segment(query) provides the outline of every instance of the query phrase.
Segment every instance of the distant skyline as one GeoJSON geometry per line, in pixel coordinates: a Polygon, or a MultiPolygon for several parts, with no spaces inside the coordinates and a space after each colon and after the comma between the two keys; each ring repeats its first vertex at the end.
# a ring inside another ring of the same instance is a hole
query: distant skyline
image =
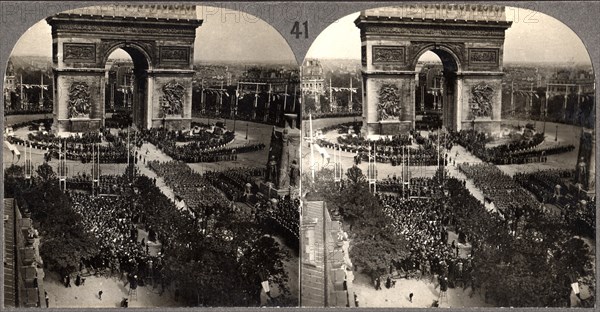
{"type": "MultiPolygon", "coordinates": [[[[249,62],[266,63],[297,64],[294,54],[284,38],[279,33],[276,29],[261,19],[246,13],[227,9],[202,6],[196,6],[197,17],[204,20],[202,25],[196,31],[196,39],[194,49],[194,62],[249,62]]],[[[51,27],[45,21],[41,20],[24,33],[13,49],[11,55],[20,56],[38,56],[51,57],[52,49],[51,27]]],[[[112,53],[111,58],[128,58],[128,54],[122,50],[118,50],[112,53]]]]}
{"type": "MultiPolygon", "coordinates": [[[[503,57],[504,63],[547,63],[585,65],[591,65],[590,57],[582,41],[568,26],[551,16],[535,11],[520,8],[506,7],[506,14],[507,20],[512,21],[512,25],[506,32],[503,57]]],[[[351,59],[360,60],[360,30],[353,24],[360,12],[356,12],[340,19],[328,26],[315,40],[307,53],[306,58],[337,59],[351,59]]],[[[431,61],[439,59],[434,53],[425,53],[421,59],[431,61]]]]}

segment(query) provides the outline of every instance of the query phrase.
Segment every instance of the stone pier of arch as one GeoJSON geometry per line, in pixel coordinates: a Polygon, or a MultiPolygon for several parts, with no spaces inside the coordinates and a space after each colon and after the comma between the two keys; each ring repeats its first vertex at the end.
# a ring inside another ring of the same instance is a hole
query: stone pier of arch
{"type": "Polygon", "coordinates": [[[109,8],[100,6],[71,10],[49,17],[46,21],[52,28],[53,48],[54,93],[53,132],[60,133],[94,131],[105,125],[105,92],[108,69],[106,63],[111,53],[118,49],[124,49],[131,57],[134,64],[134,110],[133,117],[135,125],[140,128],[164,127],[175,130],[189,129],[191,122],[193,63],[194,47],[196,30],[203,22],[196,18],[195,5],[169,5],[165,6],[149,5],[140,6],[130,5],[114,5],[109,8]]]}
{"type": "Polygon", "coordinates": [[[454,130],[473,129],[488,132],[496,131],[500,128],[501,115],[503,64],[503,50],[505,31],[512,24],[505,19],[504,7],[480,5],[445,6],[435,5],[401,5],[401,6],[364,10],[354,22],[360,30],[361,42],[363,97],[363,123],[362,134],[367,137],[405,133],[415,128],[415,94],[418,81],[417,62],[425,52],[430,51],[438,55],[443,63],[445,80],[443,118],[445,128],[454,130]]]}

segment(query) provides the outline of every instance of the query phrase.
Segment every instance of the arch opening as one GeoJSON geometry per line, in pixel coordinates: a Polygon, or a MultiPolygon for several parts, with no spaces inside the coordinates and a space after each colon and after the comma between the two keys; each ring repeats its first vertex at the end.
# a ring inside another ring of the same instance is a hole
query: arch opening
{"type": "Polygon", "coordinates": [[[149,109],[148,105],[148,70],[151,64],[146,54],[140,49],[131,45],[123,44],[112,49],[107,54],[105,64],[105,112],[116,120],[125,120],[128,125],[132,125],[139,128],[144,128],[149,122],[147,117],[149,109]]]}
{"type": "Polygon", "coordinates": [[[455,128],[454,119],[457,104],[455,94],[456,88],[457,76],[460,66],[457,58],[449,51],[443,48],[436,47],[432,47],[421,52],[416,59],[415,68],[416,73],[415,112],[415,127],[422,130],[435,129],[443,127],[448,128],[455,128]]]}

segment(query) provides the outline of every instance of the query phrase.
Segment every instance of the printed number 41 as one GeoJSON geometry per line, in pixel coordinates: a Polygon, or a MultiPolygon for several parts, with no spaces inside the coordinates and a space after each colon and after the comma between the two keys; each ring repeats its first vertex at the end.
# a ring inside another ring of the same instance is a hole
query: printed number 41
{"type": "MultiPolygon", "coordinates": [[[[296,39],[299,39],[303,32],[300,31],[300,22],[296,21],[294,24],[292,29],[291,32],[292,35],[295,35],[296,39]]],[[[308,22],[306,21],[301,24],[304,26],[304,38],[308,38],[308,22]]]]}

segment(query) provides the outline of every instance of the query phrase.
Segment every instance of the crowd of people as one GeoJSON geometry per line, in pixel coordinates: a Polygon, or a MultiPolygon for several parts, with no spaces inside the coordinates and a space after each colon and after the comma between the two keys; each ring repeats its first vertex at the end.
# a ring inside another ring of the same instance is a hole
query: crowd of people
{"type": "Polygon", "coordinates": [[[94,189],[95,193],[100,194],[113,195],[117,195],[121,194],[124,190],[124,186],[126,183],[126,178],[120,175],[100,175],[97,185],[93,187],[92,180],[92,176],[84,173],[79,173],[73,176],[66,179],[67,185],[67,189],[73,189],[85,191],[90,192],[94,189]]]}
{"type": "Polygon", "coordinates": [[[94,196],[81,192],[70,192],[69,196],[72,202],[72,209],[81,215],[83,227],[98,238],[100,257],[96,260],[101,263],[89,263],[91,267],[98,268],[107,267],[114,272],[125,272],[133,274],[140,274],[139,269],[150,259],[145,244],[138,242],[138,231],[134,219],[134,211],[129,207],[130,203],[114,196],[94,196]]]}
{"type": "Polygon", "coordinates": [[[394,175],[393,177],[384,179],[377,182],[377,191],[381,193],[391,193],[396,194],[402,197],[410,196],[423,197],[430,197],[440,192],[439,186],[431,178],[417,177],[418,178],[411,177],[409,181],[405,179],[403,184],[402,177],[398,177],[394,175]]]}
{"type": "Polygon", "coordinates": [[[521,164],[543,162],[547,162],[548,156],[564,153],[570,152],[576,149],[574,145],[568,144],[570,145],[560,145],[551,147],[547,147],[541,148],[539,147],[510,153],[507,158],[497,158],[495,162],[497,164],[503,165],[508,164],[521,164]]]}
{"type": "Polygon", "coordinates": [[[165,255],[182,245],[189,245],[190,233],[198,230],[197,221],[190,212],[178,210],[173,201],[168,199],[158,188],[153,180],[145,176],[138,175],[132,180],[124,176],[101,176],[100,180],[120,190],[111,196],[93,195],[83,189],[71,189],[67,192],[71,202],[71,209],[80,215],[82,226],[98,240],[97,255],[90,259],[81,261],[77,275],[96,274],[105,272],[112,275],[118,274],[126,279],[125,286],[144,285],[147,281],[161,285],[161,294],[173,279],[171,270],[165,267],[165,255]]]}
{"type": "Polygon", "coordinates": [[[81,144],[100,143],[102,140],[102,136],[105,135],[105,131],[101,130],[100,132],[85,132],[80,134],[69,136],[65,138],[60,138],[53,134],[49,133],[36,132],[27,134],[29,141],[40,143],[52,143],[56,145],[60,143],[76,143],[81,144]]]}
{"type": "Polygon", "coordinates": [[[515,174],[514,179],[526,189],[536,196],[538,200],[544,203],[550,203],[558,207],[565,220],[569,223],[574,233],[591,237],[595,236],[595,199],[589,198],[587,194],[578,190],[574,185],[574,171],[570,170],[549,169],[530,173],[519,173],[515,174]]]}
{"type": "Polygon", "coordinates": [[[162,145],[161,150],[174,159],[184,161],[189,163],[206,162],[231,161],[237,160],[239,154],[259,151],[265,149],[265,144],[261,143],[255,144],[249,144],[247,143],[243,145],[232,147],[223,146],[211,149],[207,149],[200,144],[195,142],[182,145],[162,145]]]}
{"type": "Polygon", "coordinates": [[[278,198],[273,201],[264,196],[259,194],[258,180],[265,175],[265,168],[238,168],[221,171],[208,172],[203,175],[212,185],[220,190],[231,200],[238,202],[243,202],[253,206],[253,210],[258,221],[266,232],[282,235],[286,241],[290,242],[292,246],[296,246],[299,238],[299,201],[288,196],[278,198]]]}
{"type": "Polygon", "coordinates": [[[176,199],[183,201],[186,207],[192,211],[195,216],[199,217],[211,214],[220,207],[227,207],[231,205],[227,198],[204,177],[190,168],[186,163],[179,161],[158,162],[157,160],[148,162],[149,168],[165,181],[166,185],[170,187],[175,193],[176,199]]]}
{"type": "Polygon", "coordinates": [[[337,124],[324,127],[320,129],[323,134],[335,130],[340,134],[349,134],[350,130],[353,130],[360,129],[362,122],[346,122],[348,123],[337,124]]]}
{"type": "Polygon", "coordinates": [[[260,200],[255,204],[256,216],[259,223],[265,232],[281,235],[291,248],[298,250],[300,223],[300,203],[299,199],[291,199],[288,195],[271,201],[264,199],[260,200]]]}
{"type": "MultiPolygon", "coordinates": [[[[203,135],[191,135],[176,131],[170,131],[160,128],[153,128],[141,131],[137,136],[138,140],[150,142],[173,159],[190,163],[207,162],[230,161],[237,160],[238,154],[263,150],[266,146],[262,143],[254,144],[246,144],[238,146],[227,146],[233,139],[233,132],[224,132],[221,136],[215,137],[216,134],[202,131],[203,135]],[[177,144],[177,140],[187,142],[184,144],[177,144]]],[[[142,146],[140,141],[139,146],[142,146]]]]}
{"type": "Polygon", "coordinates": [[[537,209],[541,205],[535,199],[512,178],[504,173],[494,165],[482,163],[478,164],[472,164],[464,163],[458,165],[459,170],[465,174],[468,178],[473,180],[475,184],[483,193],[487,201],[492,202],[498,210],[508,219],[513,219],[514,214],[523,209],[537,209]]]}
{"type": "Polygon", "coordinates": [[[493,147],[486,147],[487,143],[491,142],[491,137],[482,132],[478,132],[474,130],[462,130],[457,132],[453,131],[448,132],[451,143],[452,142],[458,143],[483,161],[501,165],[546,162],[548,156],[572,151],[575,147],[572,144],[546,147],[538,147],[544,140],[544,133],[534,133],[530,130],[526,130],[523,135],[516,135],[518,138],[509,143],[503,144],[493,147]]]}
{"type": "MultiPolygon", "coordinates": [[[[410,147],[400,144],[391,143],[387,145],[373,145],[376,151],[376,161],[380,163],[389,163],[393,166],[398,166],[403,163],[412,166],[432,166],[437,165],[439,152],[441,162],[445,161],[444,147],[438,150],[437,146],[431,140],[421,137],[422,143],[415,147],[410,147]]],[[[332,143],[326,140],[317,140],[317,144],[323,147],[333,149],[341,149],[342,151],[354,153],[356,154],[354,158],[355,164],[359,164],[364,161],[368,161],[369,155],[374,153],[370,151],[368,146],[342,145],[332,143]]]]}
{"type": "Polygon", "coordinates": [[[363,137],[345,136],[341,136],[337,138],[338,144],[343,145],[368,147],[371,146],[379,146],[388,147],[387,151],[391,152],[395,152],[403,146],[412,145],[413,143],[413,135],[411,131],[411,134],[405,135],[395,135],[391,137],[387,137],[381,138],[377,140],[368,140],[363,137]]]}
{"type": "Polygon", "coordinates": [[[207,129],[196,127],[197,129],[188,132],[168,130],[163,128],[153,128],[139,131],[120,129],[115,136],[108,128],[103,128],[96,132],[87,132],[63,138],[58,137],[53,134],[44,134],[40,132],[30,133],[27,140],[12,136],[7,139],[10,143],[23,146],[28,146],[46,151],[45,158],[49,160],[60,157],[59,153],[65,150],[66,144],[66,159],[85,163],[91,162],[93,157],[97,157],[98,149],[100,153],[99,159],[101,163],[126,163],[128,154],[127,149],[133,146],[141,147],[144,142],[149,142],[155,145],[161,150],[174,159],[189,162],[212,162],[237,160],[238,154],[259,151],[265,149],[265,144],[245,144],[238,146],[227,146],[234,138],[234,133],[217,127],[213,129],[207,129]]]}
{"type": "Polygon", "coordinates": [[[257,187],[255,180],[260,177],[264,177],[266,169],[262,167],[258,167],[252,168],[247,167],[243,168],[234,168],[221,171],[213,171],[207,172],[203,175],[211,184],[222,191],[227,197],[229,199],[236,202],[245,202],[250,203],[255,202],[253,196],[257,191],[257,187]]]}
{"type": "MultiPolygon", "coordinates": [[[[473,209],[472,204],[477,209],[484,209],[478,202],[466,200],[470,207],[453,207],[442,194],[425,198],[405,198],[395,195],[386,195],[379,193],[378,199],[389,221],[390,229],[406,239],[408,243],[409,255],[402,259],[398,259],[391,264],[389,276],[412,277],[428,276],[432,278],[436,274],[440,280],[448,279],[451,285],[458,283],[469,284],[474,287],[473,282],[470,277],[473,266],[472,249],[461,252],[458,244],[467,244],[466,237],[472,240],[471,235],[461,225],[457,219],[460,211],[466,209],[473,209]],[[458,235],[458,240],[449,241],[449,231],[456,231],[458,235]]],[[[436,183],[430,178],[429,181],[420,181],[424,184],[431,185],[436,183]]],[[[462,196],[469,196],[468,192],[460,194],[462,196]]]]}
{"type": "Polygon", "coordinates": [[[549,202],[560,204],[561,200],[567,196],[567,187],[566,182],[573,179],[574,171],[570,170],[551,169],[549,170],[544,170],[531,173],[516,173],[513,177],[519,184],[534,194],[540,202],[551,203],[549,202]]]}

